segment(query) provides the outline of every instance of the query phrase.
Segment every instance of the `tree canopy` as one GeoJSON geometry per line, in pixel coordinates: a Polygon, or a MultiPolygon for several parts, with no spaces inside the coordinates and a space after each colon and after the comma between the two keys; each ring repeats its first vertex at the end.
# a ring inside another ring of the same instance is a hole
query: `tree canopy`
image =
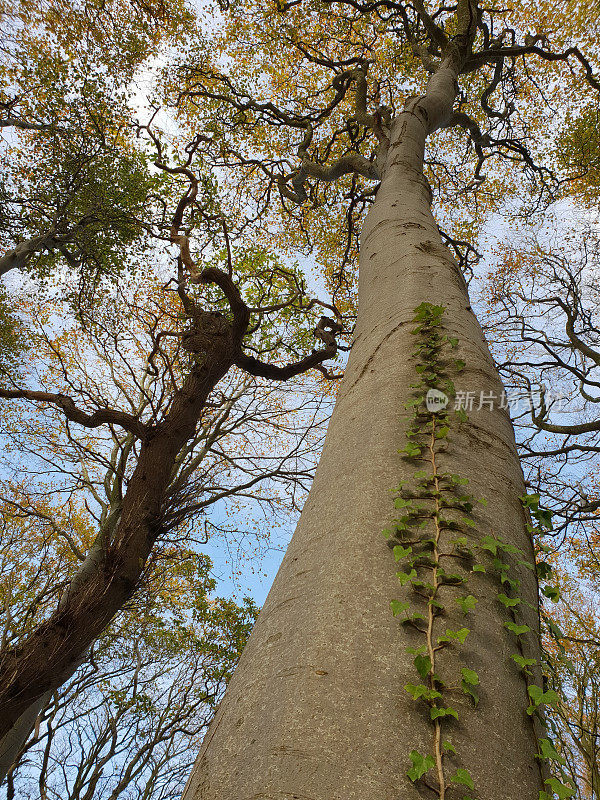
{"type": "MultiPolygon", "coordinates": [[[[182,752],[198,744],[248,635],[256,607],[217,597],[205,543],[238,535],[248,522],[266,542],[273,522],[294,520],[309,488],[326,424],[355,334],[358,300],[358,262],[367,211],[389,196],[380,187],[394,168],[428,196],[443,241],[455,255],[513,407],[519,453],[529,492],[553,512],[554,526],[535,528],[539,561],[555,569],[562,595],[542,595],[544,678],[561,699],[549,713],[553,753],[548,790],[592,800],[597,792],[597,579],[599,323],[597,317],[600,47],[599,9],[575,0],[488,7],[474,0],[445,4],[388,0],[207,0],[194,6],[178,1],[0,2],[0,158],[4,180],[0,192],[0,371],[3,637],[0,648],[0,759],[9,797],[29,795],[36,781],[43,797],[172,797],[178,792],[189,764],[182,752]],[[143,735],[155,744],[142,752],[136,739],[143,735]],[[166,784],[166,770],[176,770],[179,783],[166,784]],[[92,731],[82,729],[84,715],[93,717],[92,731]],[[172,716],[156,686],[165,686],[172,716]],[[422,135],[423,156],[411,163],[422,135]],[[58,769],[68,751],[69,769],[58,769]],[[203,657],[190,667],[190,652],[203,657]]],[[[417,245],[424,259],[437,248],[427,239],[417,245]]]]}

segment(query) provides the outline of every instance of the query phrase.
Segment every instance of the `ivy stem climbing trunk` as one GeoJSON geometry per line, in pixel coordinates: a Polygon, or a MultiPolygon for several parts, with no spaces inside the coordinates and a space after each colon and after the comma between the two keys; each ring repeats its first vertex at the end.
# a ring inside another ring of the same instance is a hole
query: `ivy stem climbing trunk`
{"type": "MultiPolygon", "coordinates": [[[[484,800],[536,800],[542,787],[534,729],[526,713],[527,691],[523,673],[510,657],[515,651],[514,636],[504,627],[509,612],[498,600],[497,580],[484,572],[468,573],[468,591],[479,599],[469,618],[470,636],[464,645],[451,644],[435,652],[435,672],[441,676],[459,674],[462,666],[476,670],[480,680],[478,708],[460,690],[451,702],[459,717],[439,720],[435,728],[422,703],[416,703],[402,687],[414,677],[413,658],[405,648],[423,644],[419,633],[390,614],[391,598],[414,600],[412,586],[400,586],[390,548],[381,534],[393,516],[394,491],[400,481],[411,481],[415,467],[400,454],[407,428],[405,404],[411,400],[415,378],[414,310],[423,303],[444,304],[444,333],[459,341],[454,354],[466,364],[456,382],[456,400],[469,390],[476,399],[467,421],[453,423],[451,443],[435,456],[438,470],[468,478],[470,494],[488,501],[474,513],[473,540],[489,534],[522,549],[531,565],[535,558],[520,497],[525,491],[509,415],[498,403],[503,389],[479,325],[471,309],[466,284],[455,260],[443,243],[430,209],[430,189],[422,170],[426,138],[450,118],[456,90],[456,69],[448,59],[431,79],[426,95],[412,100],[393,122],[382,182],[364,223],[361,239],[358,318],[355,339],[310,495],[282,564],[230,686],[207,735],[184,795],[185,800],[408,800],[440,795],[407,778],[410,751],[431,752],[432,734],[451,740],[458,753],[446,755],[449,770],[469,769],[477,791],[452,784],[445,790],[447,800],[469,795],[484,800]],[[480,393],[497,400],[478,409],[480,393]]],[[[532,570],[518,567],[524,621],[534,631],[522,645],[537,659],[537,582],[532,570]]],[[[452,630],[466,624],[459,604],[451,601],[444,610],[444,625],[452,630]]],[[[450,532],[438,529],[438,550],[451,553],[450,532]]]]}
{"type": "MultiPolygon", "coordinates": [[[[437,468],[435,447],[436,439],[436,421],[433,417],[431,428],[430,440],[428,447],[434,491],[434,540],[432,552],[433,567],[432,572],[432,598],[436,599],[440,586],[438,574],[440,555],[441,530],[440,525],[440,485],[437,468]]],[[[436,656],[436,649],[434,643],[434,628],[436,617],[434,604],[429,603],[427,619],[427,649],[430,661],[430,667],[428,677],[430,690],[435,691],[436,687],[435,678],[436,656]]],[[[439,718],[434,720],[434,752],[439,790],[439,800],[445,800],[445,790],[446,784],[443,766],[442,745],[442,724],[439,718]]]]}

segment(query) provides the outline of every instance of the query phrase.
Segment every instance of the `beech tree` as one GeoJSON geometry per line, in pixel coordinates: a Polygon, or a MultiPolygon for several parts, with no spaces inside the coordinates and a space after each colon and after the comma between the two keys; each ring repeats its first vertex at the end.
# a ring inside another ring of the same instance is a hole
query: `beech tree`
{"type": "Polygon", "coordinates": [[[25,603],[8,583],[3,592],[5,628],[0,657],[5,673],[0,753],[3,772],[9,769],[52,692],[73,675],[98,636],[143,583],[170,536],[174,549],[201,545],[211,528],[199,533],[194,523],[215,504],[233,498],[252,497],[274,516],[282,496],[300,493],[311,469],[311,430],[320,418],[318,397],[312,402],[297,383],[295,405],[260,383],[259,377],[284,382],[335,355],[337,323],[319,315],[313,302],[307,301],[296,275],[256,255],[247,274],[232,250],[231,269],[239,272],[237,285],[226,271],[210,265],[200,273],[203,284],[209,274],[225,287],[234,305],[239,332],[229,341],[228,300],[200,287],[191,296],[181,279],[170,292],[152,279],[89,309],[79,308],[76,320],[69,317],[69,299],[29,304],[31,353],[27,378],[4,371],[4,380],[11,388],[0,388],[0,397],[13,401],[4,412],[4,435],[11,445],[12,466],[4,497],[19,515],[36,519],[54,536],[59,534],[69,557],[64,581],[38,570],[46,547],[33,560],[30,591],[35,599],[25,603]],[[311,339],[315,316],[324,347],[284,365],[262,361],[260,356],[285,358],[279,338],[267,330],[271,312],[281,313],[284,335],[286,315],[296,334],[284,339],[289,353],[299,355],[311,339]],[[56,509],[44,507],[47,493],[63,497],[64,520],[57,519],[56,509]],[[30,417],[16,401],[26,401],[40,409],[30,417]],[[155,436],[151,431],[171,418],[176,423],[155,436]],[[236,338],[244,335],[253,355],[244,353],[236,338]],[[241,289],[258,302],[256,308],[243,302],[241,289]],[[223,351],[217,360],[204,351],[214,345],[223,351]],[[260,440],[278,433],[277,447],[260,440]],[[51,328],[58,316],[63,329],[56,335],[51,328]],[[146,501],[131,494],[138,482],[146,501]],[[125,522],[128,532],[119,546],[120,529],[125,522]],[[202,302],[212,303],[213,311],[202,311],[202,302]],[[137,541],[132,530],[145,531],[137,541]],[[245,364],[234,373],[237,359],[245,364]]]}
{"type": "MultiPolygon", "coordinates": [[[[223,2],[216,18],[171,49],[153,99],[169,107],[179,127],[174,137],[159,129],[160,114],[132,123],[124,153],[134,150],[141,180],[125,181],[126,228],[119,253],[138,256],[143,236],[164,243],[172,259],[164,288],[180,304],[175,329],[152,328],[148,363],[171,381],[164,405],[138,407],[45,387],[9,373],[0,397],[56,407],[71,426],[122,431],[135,442],[136,458],[118,507],[52,612],[0,660],[0,734],[13,744],[36,715],[44,695],[64,681],[143,578],[144,567],[167,524],[173,473],[226,375],[236,369],[256,378],[282,381],[322,364],[338,354],[337,336],[355,313],[357,253],[359,249],[358,311],[350,355],[315,482],[288,552],[188,784],[185,799],[278,796],[324,798],[423,796],[500,798],[570,796],[574,791],[543,725],[543,707],[558,700],[541,679],[537,580],[532,535],[549,522],[535,495],[528,498],[500,378],[470,303],[466,281],[477,257],[476,237],[495,211],[530,217],[560,195],[567,177],[554,140],[562,122],[585,133],[597,96],[597,30],[580,4],[491,9],[474,0],[439,6],[383,0],[295,0],[267,3],[223,2]],[[318,312],[296,272],[278,262],[247,285],[234,253],[248,239],[263,252],[310,253],[319,261],[333,302],[312,326],[323,346],[311,353],[307,335],[296,337],[288,321],[318,312]],[[170,339],[185,356],[179,382],[170,374],[170,339]]],[[[71,246],[71,216],[64,233],[40,246],[71,267],[96,249],[71,246]]],[[[35,261],[35,234],[13,234],[10,267],[35,261]]],[[[45,115],[36,111],[21,130],[47,135],[45,115]]],[[[8,99],[7,117],[25,119],[18,103],[8,99]]],[[[98,165],[105,185],[111,155],[98,165]]]]}
{"type": "Polygon", "coordinates": [[[331,798],[420,796],[503,798],[571,796],[574,792],[543,726],[541,708],[558,700],[541,682],[538,590],[531,533],[549,522],[535,495],[528,499],[500,379],[471,306],[463,271],[446,242],[467,261],[472,251],[461,246],[505,200],[519,203],[519,212],[527,216],[559,196],[563,176],[554,148],[555,101],[562,115],[597,101],[596,31],[581,6],[561,16],[556,5],[499,9],[466,0],[451,5],[393,2],[297,2],[224,4],[232,22],[222,39],[227,56],[215,65],[200,51],[172,73],[176,99],[188,119],[219,115],[221,167],[244,174],[247,200],[264,209],[278,190],[287,237],[307,237],[322,258],[336,299],[352,301],[351,261],[360,226],[358,313],[352,348],[311,492],[283,562],[188,783],[184,798],[274,797],[331,798]],[[486,401],[465,406],[468,389],[486,401]],[[432,215],[432,190],[445,234],[432,215]],[[399,569],[379,535],[385,529],[399,569]],[[331,246],[345,232],[346,248],[331,246]]]}

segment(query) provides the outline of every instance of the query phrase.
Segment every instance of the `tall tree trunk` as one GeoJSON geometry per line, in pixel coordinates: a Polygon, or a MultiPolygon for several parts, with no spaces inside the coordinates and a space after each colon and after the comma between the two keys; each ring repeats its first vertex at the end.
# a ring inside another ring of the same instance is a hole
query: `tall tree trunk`
{"type": "Polygon", "coordinates": [[[57,610],[17,646],[6,651],[0,661],[0,783],[4,780],[13,760],[26,740],[48,696],[76,671],[94,641],[133,594],[138,585],[155,542],[162,530],[163,510],[176,459],[182,447],[192,437],[208,396],[233,363],[236,351],[228,336],[216,336],[204,361],[195,365],[177,392],[164,420],[157,424],[141,445],[139,458],[130,478],[113,538],[92,550],[62,597],[57,610]]]}
{"type": "MultiPolygon", "coordinates": [[[[206,737],[183,797],[187,800],[393,800],[422,797],[422,789],[406,778],[410,751],[430,752],[433,729],[425,709],[402,688],[415,680],[414,657],[404,648],[421,642],[390,613],[390,599],[414,599],[409,587],[400,588],[392,555],[380,533],[394,515],[392,490],[402,479],[411,481],[414,470],[397,452],[405,443],[405,403],[410,399],[415,378],[413,316],[421,302],[444,304],[447,335],[460,339],[456,354],[467,363],[455,388],[501,394],[502,386],[479,325],[470,307],[466,284],[455,260],[443,243],[430,209],[430,191],[422,169],[426,135],[446,123],[454,98],[456,72],[446,67],[431,79],[426,96],[413,101],[394,121],[383,179],[362,231],[358,315],[356,337],[310,495],[280,569],[224,699],[206,737]]],[[[466,590],[480,599],[467,621],[454,601],[439,624],[455,629],[468,624],[472,631],[465,643],[439,653],[439,673],[453,675],[464,665],[477,671],[480,680],[478,708],[459,692],[451,698],[460,720],[446,724],[445,732],[459,753],[450,763],[469,769],[481,800],[534,800],[542,787],[534,728],[526,713],[527,689],[523,674],[509,656],[517,652],[514,636],[503,626],[509,617],[496,595],[501,590],[491,575],[472,573],[466,590]]],[[[525,491],[509,415],[496,404],[478,411],[476,402],[467,422],[453,426],[448,452],[440,456],[442,468],[468,478],[470,493],[489,502],[477,512],[476,538],[488,533],[522,549],[533,563],[532,544],[519,498],[525,491]]],[[[537,609],[537,583],[533,572],[522,568],[520,597],[537,609]]],[[[522,618],[537,631],[537,611],[526,609],[522,618]]],[[[457,786],[446,795],[453,800],[472,793],[457,786]]],[[[531,635],[530,650],[537,652],[537,638],[531,635]]]]}

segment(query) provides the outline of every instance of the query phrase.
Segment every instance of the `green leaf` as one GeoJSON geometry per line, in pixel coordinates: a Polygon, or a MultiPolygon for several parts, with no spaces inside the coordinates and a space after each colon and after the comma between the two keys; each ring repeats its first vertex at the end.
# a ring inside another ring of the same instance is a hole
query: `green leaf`
{"type": "Polygon", "coordinates": [[[543,580],[547,579],[552,575],[553,569],[549,563],[545,561],[541,561],[537,563],[537,568],[538,576],[543,580]]]}
{"type": "Polygon", "coordinates": [[[417,572],[414,568],[408,573],[400,571],[396,573],[396,577],[397,577],[399,581],[401,586],[403,586],[414,578],[418,577],[417,576],[417,572]]]}
{"type": "Polygon", "coordinates": [[[412,547],[405,547],[401,545],[397,545],[393,547],[393,552],[396,563],[397,562],[409,556],[412,552],[412,547]]]}
{"type": "Polygon", "coordinates": [[[459,767],[450,779],[451,782],[454,783],[467,786],[469,789],[474,790],[474,783],[468,770],[459,767]]]}
{"type": "Polygon", "coordinates": [[[513,633],[518,636],[519,636],[531,630],[531,628],[527,625],[518,625],[512,621],[504,622],[504,626],[513,633]]]}
{"type": "Polygon", "coordinates": [[[456,749],[453,744],[449,741],[444,741],[442,744],[443,749],[448,752],[456,753],[456,749]]]}
{"type": "Polygon", "coordinates": [[[573,797],[576,793],[575,789],[572,788],[565,785],[555,778],[548,778],[544,783],[549,785],[552,792],[558,796],[559,800],[565,800],[568,798],[573,797]]]}
{"type": "Polygon", "coordinates": [[[403,499],[404,498],[396,498],[394,501],[394,505],[395,509],[406,508],[412,505],[411,501],[403,499]]]}
{"type": "Polygon", "coordinates": [[[427,771],[435,766],[435,761],[432,755],[423,756],[417,751],[412,751],[409,756],[413,765],[406,773],[409,778],[412,782],[415,782],[423,776],[427,771]]]}
{"type": "Polygon", "coordinates": [[[479,695],[475,691],[471,685],[464,680],[461,680],[461,688],[463,693],[471,697],[473,701],[475,708],[478,704],[479,700],[479,695]]]}
{"type": "Polygon", "coordinates": [[[540,750],[540,754],[538,757],[544,760],[552,760],[564,765],[566,764],[566,760],[559,755],[551,741],[547,739],[539,739],[538,741],[540,750]]]}
{"type": "Polygon", "coordinates": [[[458,720],[458,714],[456,710],[452,708],[448,707],[449,708],[435,707],[435,706],[430,709],[430,716],[432,720],[442,717],[451,716],[458,720]]]}
{"type": "Polygon", "coordinates": [[[503,593],[498,593],[497,598],[505,607],[510,608],[517,606],[521,603],[521,598],[511,598],[507,596],[503,593]]]}
{"type": "Polygon", "coordinates": [[[528,667],[537,664],[537,659],[524,658],[522,655],[514,654],[510,656],[517,664],[520,667],[528,674],[532,674],[528,667]]]}
{"type": "Polygon", "coordinates": [[[421,448],[410,442],[403,449],[399,450],[400,453],[404,453],[409,458],[413,458],[418,457],[421,453],[421,448]]]}
{"type": "Polygon", "coordinates": [[[418,654],[414,661],[415,667],[420,676],[424,679],[429,674],[432,665],[431,660],[429,656],[418,654]]]}
{"type": "Polygon", "coordinates": [[[466,639],[469,633],[470,633],[470,629],[464,627],[458,630],[453,630],[447,629],[442,637],[438,637],[438,644],[446,641],[457,640],[462,644],[466,639]]]}
{"type": "Polygon", "coordinates": [[[547,585],[541,589],[543,595],[549,598],[554,603],[558,602],[560,598],[560,592],[558,587],[547,585]]]}
{"type": "Polygon", "coordinates": [[[556,640],[565,639],[564,633],[562,631],[550,618],[544,617],[544,619],[550,631],[556,640]]]}
{"type": "Polygon", "coordinates": [[[553,530],[553,526],[551,518],[553,512],[549,509],[540,509],[535,516],[542,526],[549,530],[553,530]]]}
{"type": "Polygon", "coordinates": [[[418,620],[424,620],[426,619],[424,615],[420,612],[416,612],[411,615],[406,616],[405,618],[401,620],[402,623],[406,623],[411,622],[418,620]]]}
{"type": "Polygon", "coordinates": [[[422,646],[416,647],[407,646],[405,649],[408,654],[415,655],[419,655],[425,652],[428,646],[424,645],[420,645],[422,646]]]}
{"type": "Polygon", "coordinates": [[[484,573],[486,572],[486,568],[484,565],[480,564],[474,564],[471,571],[476,572],[484,573]]]}
{"type": "Polygon", "coordinates": [[[536,685],[528,685],[527,690],[532,702],[526,712],[530,715],[541,705],[554,705],[559,702],[559,698],[557,694],[554,690],[549,690],[545,691],[540,687],[536,685]]]}
{"type": "Polygon", "coordinates": [[[426,700],[434,700],[442,697],[441,693],[436,690],[433,690],[422,684],[417,685],[408,683],[403,688],[416,700],[422,697],[426,700]]]}
{"type": "Polygon", "coordinates": [[[524,554],[522,550],[514,545],[507,543],[502,542],[500,541],[499,545],[499,549],[503,550],[506,553],[515,555],[519,555],[523,556],[524,554]]]}
{"type": "Polygon", "coordinates": [[[478,675],[475,671],[465,667],[464,666],[461,670],[463,680],[467,683],[471,685],[479,685],[479,679],[478,675]]]}
{"type": "Polygon", "coordinates": [[[537,509],[539,504],[540,496],[539,494],[533,494],[531,495],[524,495],[519,498],[524,506],[533,509],[537,509]]]}
{"type": "Polygon", "coordinates": [[[455,598],[457,603],[460,607],[464,614],[466,614],[474,608],[478,601],[476,597],[470,594],[464,597],[455,598]]]}
{"type": "Polygon", "coordinates": [[[488,535],[484,535],[480,541],[480,547],[485,550],[489,551],[492,555],[496,556],[500,542],[496,539],[488,535]]]}
{"type": "Polygon", "coordinates": [[[410,603],[398,600],[392,600],[390,603],[390,607],[392,611],[393,616],[395,617],[406,612],[410,606],[410,603]]]}
{"type": "Polygon", "coordinates": [[[468,544],[468,540],[466,536],[462,536],[458,537],[454,538],[456,539],[451,540],[454,545],[462,548],[466,548],[468,544]]]}

